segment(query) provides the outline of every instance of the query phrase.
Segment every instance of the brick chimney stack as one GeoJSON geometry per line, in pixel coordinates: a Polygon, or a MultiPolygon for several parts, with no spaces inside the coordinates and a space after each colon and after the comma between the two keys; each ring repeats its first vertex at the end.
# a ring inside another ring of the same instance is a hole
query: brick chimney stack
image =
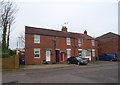
{"type": "Polygon", "coordinates": [[[67,27],[66,26],[62,26],[62,30],[60,31],[67,32],[67,27]]]}
{"type": "Polygon", "coordinates": [[[87,31],[85,29],[84,34],[88,35],[87,34],[87,31]]]}

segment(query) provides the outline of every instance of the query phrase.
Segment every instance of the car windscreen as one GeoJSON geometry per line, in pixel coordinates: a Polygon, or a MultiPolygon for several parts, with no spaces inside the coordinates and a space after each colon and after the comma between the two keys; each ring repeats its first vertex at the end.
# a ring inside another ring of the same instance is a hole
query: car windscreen
{"type": "Polygon", "coordinates": [[[78,60],[84,60],[82,58],[78,57],[75,58],[78,60]]]}

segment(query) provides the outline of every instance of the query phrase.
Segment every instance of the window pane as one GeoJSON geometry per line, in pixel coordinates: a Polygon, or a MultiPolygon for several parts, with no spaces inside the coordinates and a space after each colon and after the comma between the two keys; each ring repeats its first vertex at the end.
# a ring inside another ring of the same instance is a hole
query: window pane
{"type": "Polygon", "coordinates": [[[80,51],[78,51],[78,54],[81,58],[82,56],[82,50],[80,51]]]}
{"type": "Polygon", "coordinates": [[[34,57],[40,57],[40,49],[34,49],[34,57]]]}
{"type": "Polygon", "coordinates": [[[72,44],[70,42],[70,38],[66,38],[67,45],[68,45],[72,44]]]}
{"type": "Polygon", "coordinates": [[[37,53],[39,53],[39,51],[35,51],[35,55],[37,53]]]}
{"type": "Polygon", "coordinates": [[[92,42],[92,46],[95,46],[95,41],[94,40],[90,41],[92,42]]]}
{"type": "Polygon", "coordinates": [[[92,49],[92,56],[95,57],[95,49],[92,49]]]}
{"type": "Polygon", "coordinates": [[[68,59],[71,55],[71,50],[69,49],[67,49],[67,57],[68,59]]]}
{"type": "Polygon", "coordinates": [[[39,57],[39,54],[35,54],[35,57],[39,57]]]}
{"type": "Polygon", "coordinates": [[[86,51],[86,56],[90,56],[90,51],[86,51]]]}
{"type": "Polygon", "coordinates": [[[81,46],[81,39],[79,37],[78,42],[78,46],[81,46]]]}
{"type": "Polygon", "coordinates": [[[40,35],[34,35],[34,43],[40,43],[40,35]]]}

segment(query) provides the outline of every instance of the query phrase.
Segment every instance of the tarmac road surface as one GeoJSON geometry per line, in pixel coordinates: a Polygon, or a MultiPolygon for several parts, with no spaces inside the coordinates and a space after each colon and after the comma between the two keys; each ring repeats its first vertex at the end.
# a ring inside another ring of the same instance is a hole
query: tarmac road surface
{"type": "Polygon", "coordinates": [[[90,65],[74,65],[66,67],[53,68],[39,69],[34,69],[21,71],[15,72],[3,72],[2,78],[3,83],[9,83],[13,82],[20,83],[118,83],[118,63],[116,62],[110,62],[106,61],[105,63],[102,63],[90,65]]]}

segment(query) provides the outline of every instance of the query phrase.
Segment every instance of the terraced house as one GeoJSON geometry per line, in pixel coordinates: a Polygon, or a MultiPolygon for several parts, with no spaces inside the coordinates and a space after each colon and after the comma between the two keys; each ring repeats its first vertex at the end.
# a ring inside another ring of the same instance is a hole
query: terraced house
{"type": "Polygon", "coordinates": [[[40,64],[44,62],[44,61],[49,62],[59,62],[61,63],[66,62],[67,58],[69,58],[71,56],[77,56],[89,58],[90,62],[91,60],[95,60],[98,55],[97,45],[97,41],[93,38],[88,35],[86,30],[83,34],[81,33],[68,32],[66,26],[62,26],[62,27],[61,31],[48,29],[43,28],[39,28],[27,26],[25,28],[25,64],[40,64]]]}

